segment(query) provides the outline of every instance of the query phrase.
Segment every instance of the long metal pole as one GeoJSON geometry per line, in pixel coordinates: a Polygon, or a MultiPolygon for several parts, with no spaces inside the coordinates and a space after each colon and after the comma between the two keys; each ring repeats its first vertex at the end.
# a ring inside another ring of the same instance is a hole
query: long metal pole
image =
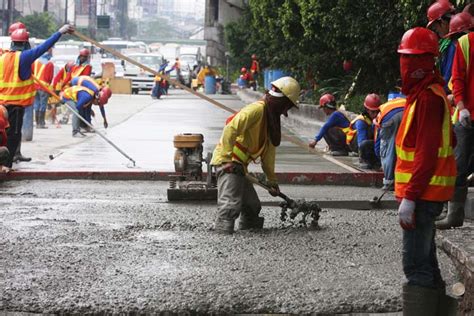
{"type": "Polygon", "coordinates": [[[68,22],[68,0],[66,0],[65,5],[65,18],[64,23],[67,24],[68,22]]]}
{"type": "Polygon", "coordinates": [[[122,150],[104,135],[96,129],[78,113],[76,109],[67,102],[62,102],[60,97],[50,88],[43,83],[34,76],[32,76],[33,80],[38,84],[45,89],[53,96],[57,99],[63,104],[65,104],[68,109],[78,118],[89,127],[93,129],[95,132],[97,134],[113,147],[125,157],[130,160],[133,164],[133,166],[136,166],[136,162],[122,150]]]}

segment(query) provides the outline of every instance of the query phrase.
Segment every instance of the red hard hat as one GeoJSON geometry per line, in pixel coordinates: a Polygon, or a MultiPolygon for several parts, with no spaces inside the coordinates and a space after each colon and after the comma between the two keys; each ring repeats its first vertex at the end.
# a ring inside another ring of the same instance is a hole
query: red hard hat
{"type": "Polygon", "coordinates": [[[26,29],[18,29],[14,31],[13,31],[11,35],[11,40],[14,42],[27,42],[29,39],[29,31],[28,33],[26,29]]]}
{"type": "Polygon", "coordinates": [[[241,68],[241,73],[243,73],[247,72],[247,69],[244,67],[241,68]]]}
{"type": "Polygon", "coordinates": [[[112,94],[112,92],[110,88],[108,87],[104,87],[100,90],[99,95],[99,105],[102,106],[106,104],[107,104],[108,101],[112,94]]]}
{"type": "Polygon", "coordinates": [[[90,55],[90,51],[86,48],[84,48],[80,50],[79,55],[79,56],[83,56],[88,57],[90,55]]]}
{"type": "Polygon", "coordinates": [[[327,107],[333,109],[337,108],[336,107],[336,102],[335,97],[331,94],[327,93],[322,96],[321,97],[319,101],[319,106],[322,107],[327,107]]]}
{"type": "Polygon", "coordinates": [[[445,15],[449,13],[454,13],[455,8],[454,7],[448,0],[440,0],[434,3],[428,8],[427,13],[428,20],[429,22],[427,26],[428,27],[433,23],[441,18],[445,15]]]}
{"type": "Polygon", "coordinates": [[[400,44],[398,48],[398,53],[405,54],[424,54],[428,53],[437,56],[439,53],[438,38],[436,34],[430,30],[422,27],[415,27],[405,32],[401,40],[400,44]]]}
{"type": "Polygon", "coordinates": [[[251,57],[252,59],[256,59],[257,57],[257,55],[256,54],[252,54],[251,57]]]}
{"type": "Polygon", "coordinates": [[[16,22],[12,24],[11,24],[8,30],[8,34],[11,35],[15,30],[20,29],[26,29],[26,26],[21,22],[16,22]]]}
{"type": "Polygon", "coordinates": [[[375,111],[379,110],[380,104],[381,106],[381,101],[379,95],[378,95],[374,93],[367,95],[364,102],[364,107],[369,110],[375,111]]]}
{"type": "Polygon", "coordinates": [[[448,37],[457,33],[467,31],[473,27],[474,27],[473,17],[467,12],[462,12],[453,16],[450,21],[449,28],[449,33],[444,36],[448,37]]]}

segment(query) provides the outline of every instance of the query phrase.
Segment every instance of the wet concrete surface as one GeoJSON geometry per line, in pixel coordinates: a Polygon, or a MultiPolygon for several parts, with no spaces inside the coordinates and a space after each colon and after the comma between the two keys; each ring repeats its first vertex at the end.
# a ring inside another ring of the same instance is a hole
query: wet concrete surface
{"type": "MultiPolygon", "coordinates": [[[[266,207],[261,211],[266,220],[263,231],[238,232],[231,236],[216,235],[211,229],[216,209],[213,203],[167,203],[166,198],[167,182],[64,181],[14,181],[3,183],[0,192],[0,245],[1,289],[0,310],[45,313],[154,313],[170,311],[176,313],[261,313],[322,314],[372,312],[394,312],[401,309],[400,293],[403,276],[401,269],[401,234],[395,210],[361,211],[339,210],[324,210],[321,215],[319,231],[280,222],[277,208],[266,207]]],[[[325,186],[293,186],[282,186],[282,191],[293,198],[327,199],[336,196],[367,200],[378,194],[380,190],[368,188],[325,186]]],[[[439,252],[442,271],[449,288],[457,279],[454,267],[446,256],[439,252]]],[[[275,200],[265,192],[257,189],[263,200],[275,200]]]]}
{"type": "MultiPolygon", "coordinates": [[[[34,142],[24,144],[23,153],[33,157],[33,162],[16,164],[15,167],[20,170],[59,171],[63,170],[88,171],[120,171],[127,170],[160,171],[174,171],[173,160],[174,153],[173,136],[180,133],[202,133],[204,137],[204,154],[212,152],[221,135],[225,120],[230,113],[181,90],[170,90],[170,94],[159,100],[152,100],[148,95],[114,95],[107,107],[108,119],[111,127],[106,130],[99,128],[113,142],[136,161],[136,167],[132,169],[129,161],[97,135],[90,135],[85,139],[78,140],[71,137],[71,125],[64,125],[60,130],[52,126],[47,130],[39,130],[34,142]],[[49,154],[58,155],[53,161],[48,159],[49,154]]],[[[276,172],[348,172],[344,168],[287,141],[283,141],[277,152],[276,172]]],[[[216,95],[211,97],[231,108],[237,110],[245,105],[234,95],[216,95]]],[[[99,127],[102,123],[99,113],[97,120],[92,122],[99,127]]],[[[260,166],[252,164],[251,171],[260,171],[260,166]]]]}

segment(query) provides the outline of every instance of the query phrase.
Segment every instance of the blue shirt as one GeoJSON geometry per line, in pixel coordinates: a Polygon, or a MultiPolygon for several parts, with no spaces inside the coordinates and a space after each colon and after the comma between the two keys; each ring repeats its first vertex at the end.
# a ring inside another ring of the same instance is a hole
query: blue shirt
{"type": "MultiPolygon", "coordinates": [[[[88,102],[87,99],[86,95],[89,96],[91,95],[83,91],[78,92],[78,100],[77,105],[79,110],[79,104],[82,100],[81,104],[80,105],[81,107],[90,102],[90,99],[88,102]],[[83,98],[82,96],[83,94],[84,94],[83,98]],[[81,101],[80,99],[82,97],[81,101]]],[[[83,80],[82,82],[82,86],[87,88],[91,90],[97,95],[99,94],[99,90],[97,88],[94,84],[87,80],[83,80]]],[[[78,83],[80,79],[80,77],[74,77],[71,81],[71,85],[74,86],[78,85],[78,83]]],[[[102,117],[104,118],[106,117],[105,110],[104,106],[99,106],[102,117]]]]}
{"type": "Polygon", "coordinates": [[[451,41],[448,47],[445,51],[441,56],[440,59],[440,71],[445,81],[445,89],[448,93],[449,91],[448,84],[451,78],[453,62],[456,49],[456,45],[455,42],[457,41],[451,41]]]}
{"type": "Polygon", "coordinates": [[[315,137],[315,140],[319,142],[324,136],[330,128],[335,127],[339,127],[344,128],[349,127],[350,123],[346,116],[342,113],[338,111],[334,111],[328,118],[324,125],[322,127],[319,132],[315,137]]]}
{"type": "Polygon", "coordinates": [[[360,146],[362,142],[369,139],[369,132],[373,130],[374,126],[372,125],[369,126],[365,120],[357,120],[354,126],[354,129],[357,130],[357,140],[358,146],[360,146]]]}
{"type": "Polygon", "coordinates": [[[49,38],[44,42],[38,46],[34,48],[26,50],[21,52],[20,56],[19,67],[19,76],[21,80],[26,80],[30,78],[32,73],[31,67],[35,60],[45,53],[50,48],[58,41],[62,34],[60,32],[56,32],[49,38]]]}
{"type": "MultiPolygon", "coordinates": [[[[95,85],[89,81],[87,80],[83,80],[81,86],[85,87],[91,90],[96,94],[100,93],[99,92],[99,91],[95,85]]],[[[80,79],[80,75],[79,77],[74,77],[71,81],[71,85],[73,86],[77,86],[80,79]]],[[[93,80],[92,78],[91,80],[93,80]]]]}
{"type": "MultiPolygon", "coordinates": [[[[390,111],[385,115],[380,123],[381,126],[388,121],[396,114],[404,111],[404,108],[402,106],[401,108],[397,108],[393,109],[390,111]]],[[[380,132],[378,132],[374,146],[375,153],[378,158],[380,158],[380,143],[381,139],[380,136],[380,132]]]]}

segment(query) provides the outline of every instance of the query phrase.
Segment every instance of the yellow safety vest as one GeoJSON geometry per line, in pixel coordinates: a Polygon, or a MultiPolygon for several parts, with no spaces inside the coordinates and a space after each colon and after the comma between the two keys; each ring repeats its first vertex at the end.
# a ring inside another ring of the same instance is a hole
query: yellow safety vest
{"type": "Polygon", "coordinates": [[[78,98],[78,93],[82,91],[84,91],[91,95],[93,98],[95,95],[96,94],[92,90],[82,86],[73,86],[68,88],[63,91],[63,97],[72,101],[77,102],[78,98]]]}
{"type": "Polygon", "coordinates": [[[346,144],[350,144],[356,135],[357,134],[357,130],[354,127],[355,123],[359,120],[363,120],[364,121],[370,126],[372,125],[372,121],[370,120],[371,119],[360,114],[352,121],[351,122],[348,128],[343,129],[343,130],[346,134],[346,144]]]}

